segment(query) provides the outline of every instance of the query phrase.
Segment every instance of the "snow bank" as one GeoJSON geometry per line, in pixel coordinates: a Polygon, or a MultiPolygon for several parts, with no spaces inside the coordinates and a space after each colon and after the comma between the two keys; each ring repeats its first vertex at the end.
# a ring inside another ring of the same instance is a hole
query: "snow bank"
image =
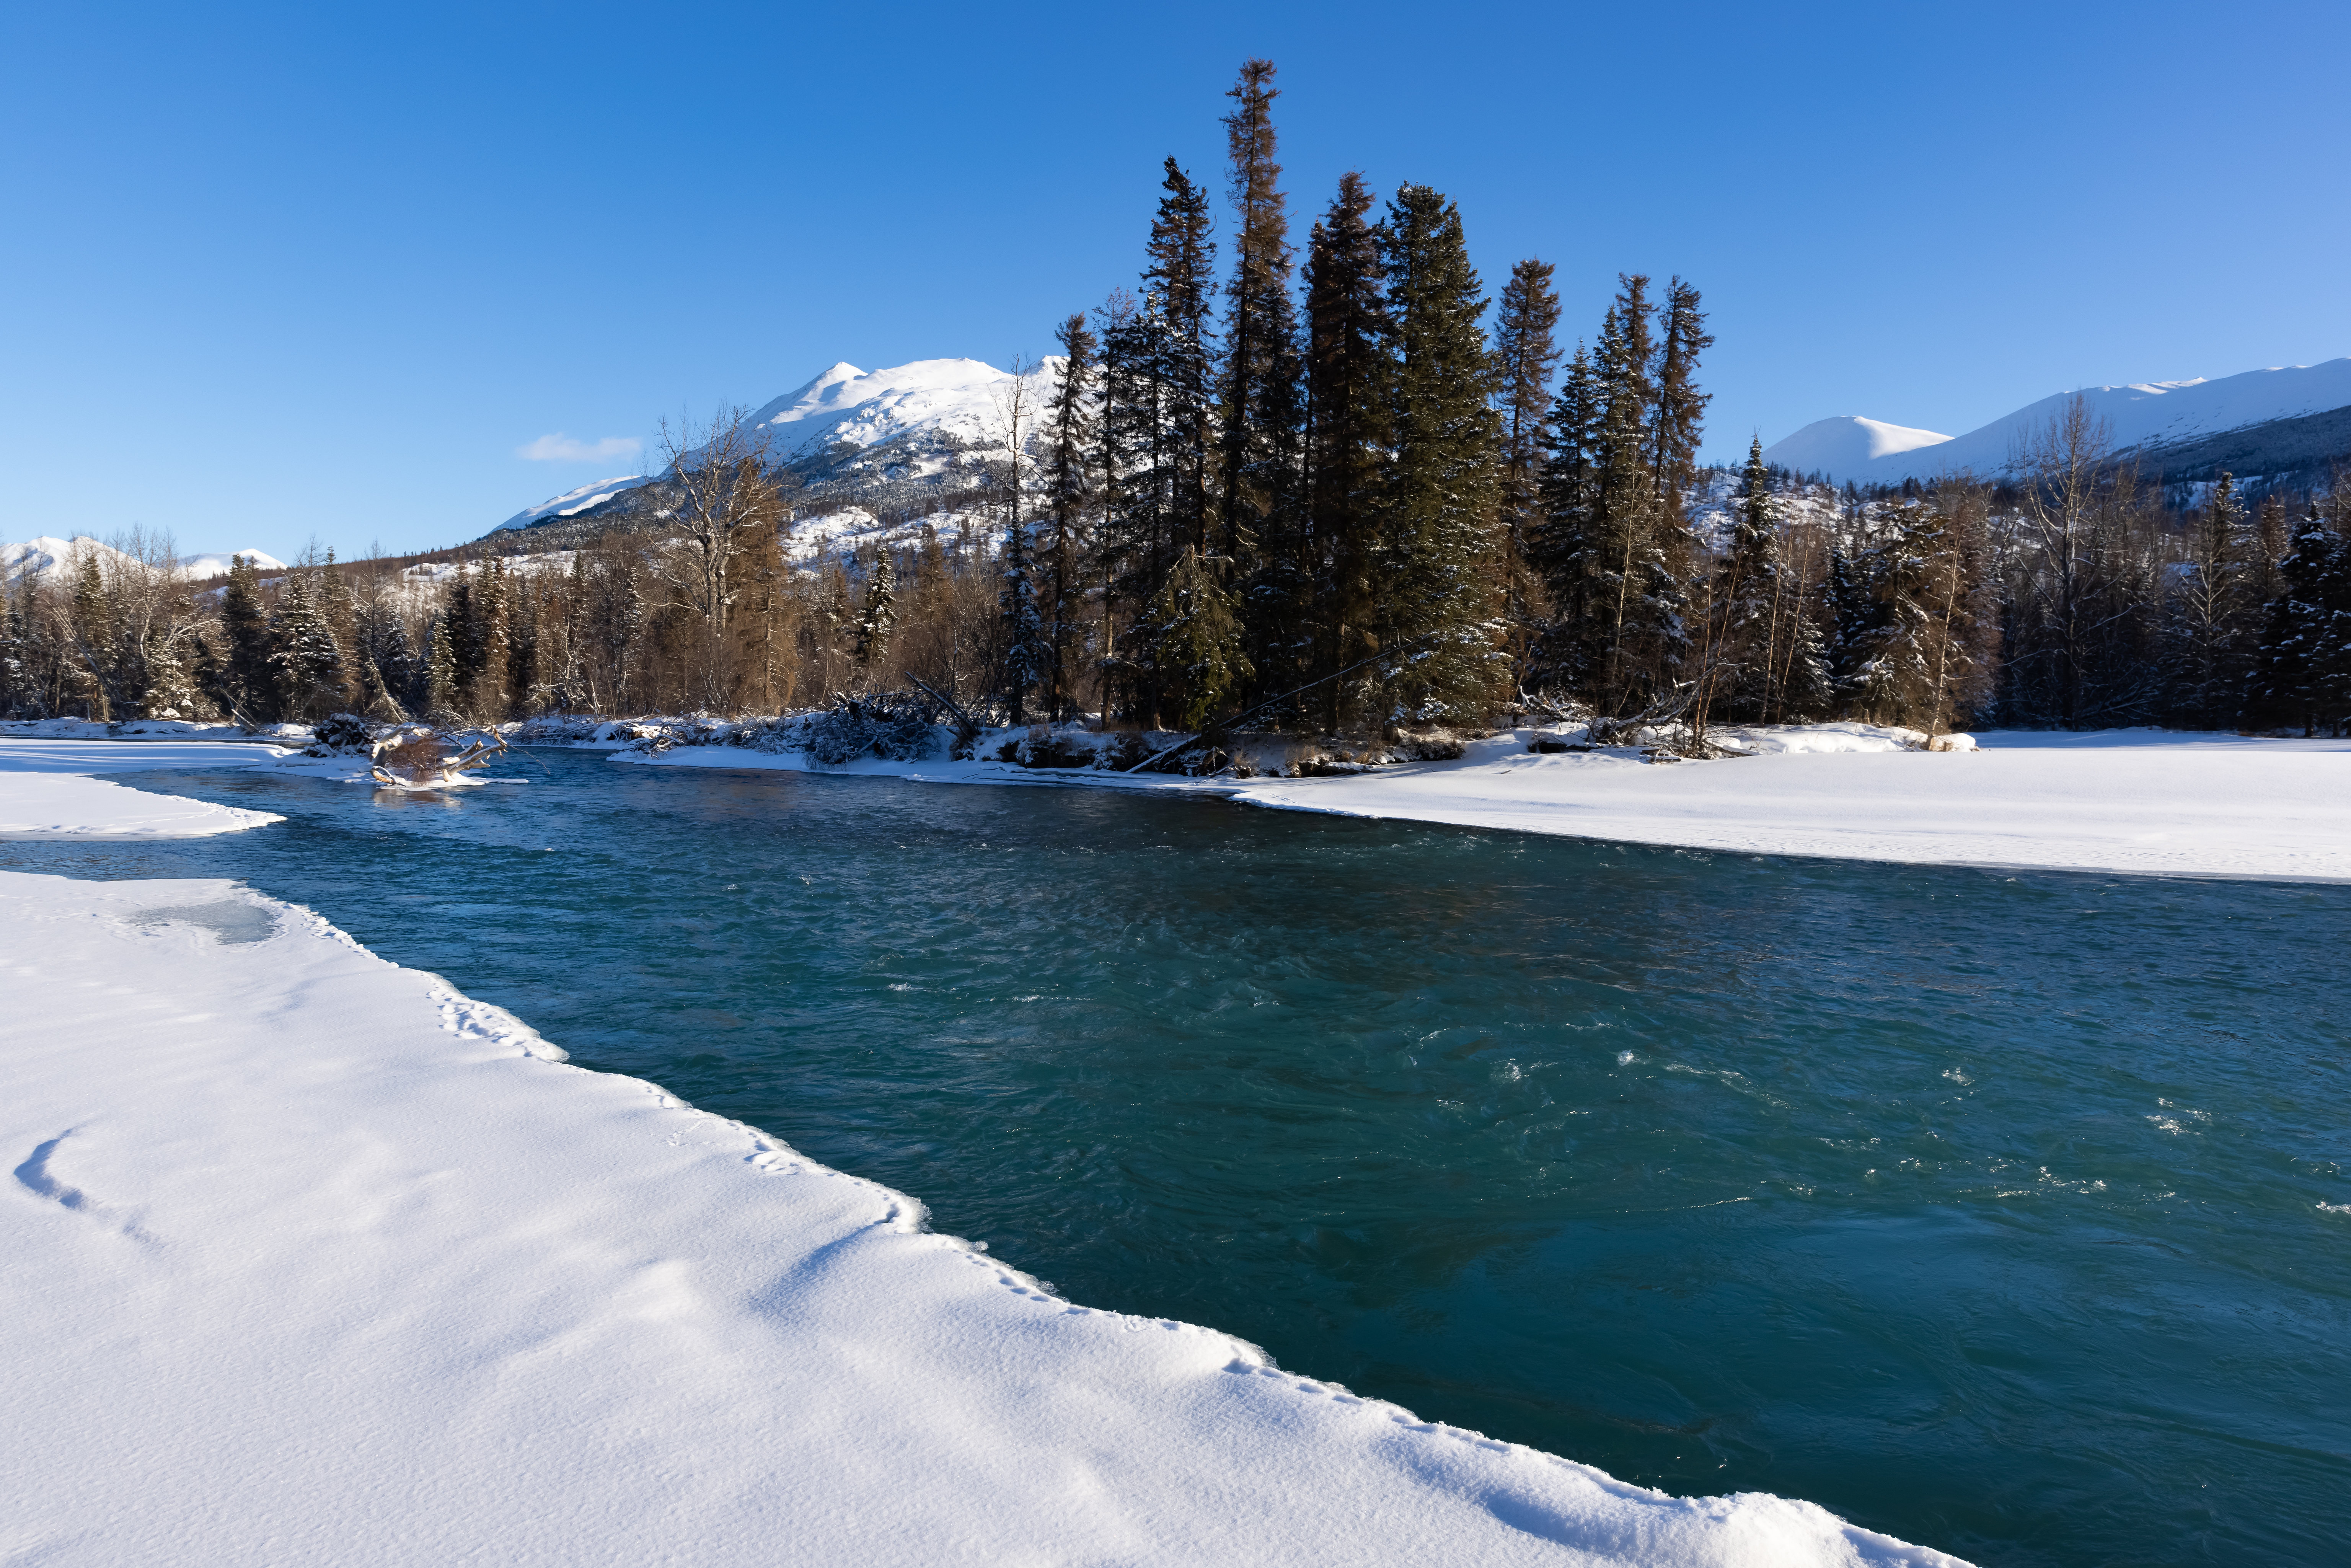
{"type": "Polygon", "coordinates": [[[283,820],[277,815],[147,792],[100,780],[62,773],[0,772],[0,841],[59,840],[106,841],[194,838],[243,831],[283,820]]]}
{"type": "Polygon", "coordinates": [[[1824,726],[1791,731],[1724,731],[1721,737],[1777,753],[1700,763],[1651,764],[1600,754],[1529,755],[1522,734],[1473,743],[1461,761],[1422,764],[1348,779],[1249,781],[1234,789],[1236,799],[1283,809],[1421,821],[1708,850],[1896,862],[2305,881],[2351,881],[2351,740],[2293,741],[2217,735],[2004,733],[1974,737],[1980,750],[1932,754],[1874,742],[1856,727],[1824,726]]]}
{"type": "Polygon", "coordinates": [[[144,791],[89,778],[88,774],[202,767],[277,765],[287,753],[262,745],[153,742],[133,746],[101,741],[0,738],[0,839],[99,841],[204,837],[257,827],[283,820],[277,815],[144,791]]]}
{"type": "Polygon", "coordinates": [[[316,917],[222,882],[84,883],[0,872],[0,952],[11,991],[0,1128],[15,1178],[0,1197],[0,1319],[10,1325],[5,1544],[11,1561],[408,1563],[849,1563],[1946,1564],[1955,1560],[1846,1525],[1814,1505],[1761,1495],[1678,1500],[1276,1370],[1249,1346],[1200,1328],[1084,1309],[962,1242],[925,1232],[914,1200],[810,1163],[757,1130],[690,1109],[650,1083],[575,1069],[515,1019],[371,955],[316,917]]]}

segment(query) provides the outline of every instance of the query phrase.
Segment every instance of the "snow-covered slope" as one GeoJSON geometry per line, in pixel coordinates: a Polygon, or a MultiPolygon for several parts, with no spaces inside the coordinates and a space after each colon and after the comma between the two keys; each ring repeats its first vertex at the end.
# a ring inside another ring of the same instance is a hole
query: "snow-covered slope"
{"type": "MultiPolygon", "coordinates": [[[[752,418],[776,460],[789,463],[845,442],[867,448],[918,432],[938,432],[965,444],[1000,446],[1005,439],[1002,401],[1010,390],[1013,375],[975,360],[939,358],[866,372],[845,361],[834,364],[812,381],[761,407],[752,418]]],[[[1028,379],[1032,416],[1049,396],[1062,361],[1050,357],[1028,379]]]]}
{"type": "Polygon", "coordinates": [[[214,552],[179,557],[179,565],[191,578],[201,580],[227,575],[234,556],[242,555],[247,558],[259,569],[265,570],[285,570],[287,564],[259,550],[247,549],[239,551],[214,552]]]}
{"type": "Polygon", "coordinates": [[[1764,450],[1765,461],[1798,474],[1819,472],[1841,476],[1881,458],[1948,443],[1954,438],[1936,432],[1896,425],[1858,416],[1838,416],[1814,422],[1764,450]]]}
{"type": "Polygon", "coordinates": [[[81,536],[69,539],[50,536],[40,536],[26,541],[0,545],[0,581],[14,581],[20,576],[43,579],[77,564],[83,555],[96,556],[103,566],[127,564],[130,558],[94,539],[81,536]]]}
{"type": "MultiPolygon", "coordinates": [[[[954,476],[981,468],[1004,450],[1013,374],[972,359],[935,359],[869,371],[843,361],[754,412],[749,422],[771,465],[791,470],[830,500],[868,501],[906,486],[954,489],[954,476]]],[[[600,481],[517,513],[491,532],[546,527],[588,514],[587,522],[657,504],[626,494],[655,477],[632,476],[600,481]]],[[[1064,360],[1049,356],[1025,377],[1024,438],[1034,439],[1058,381],[1064,360]]]]}
{"type": "Polygon", "coordinates": [[[646,476],[632,475],[601,479],[563,494],[517,513],[490,531],[495,532],[530,528],[555,518],[569,517],[607,501],[622,492],[646,483],[646,476]]]}
{"type": "MultiPolygon", "coordinates": [[[[78,552],[97,557],[103,568],[131,565],[131,557],[84,535],[68,539],[44,535],[26,541],[0,545],[0,581],[12,581],[21,574],[36,578],[48,577],[75,564],[78,552]]],[[[235,552],[210,552],[178,557],[178,567],[191,579],[200,580],[226,574],[232,554],[249,555],[263,570],[284,570],[286,564],[256,549],[235,552]]]]}
{"type": "Polygon", "coordinates": [[[1844,425],[1900,431],[1865,419],[1818,421],[1765,450],[1767,459],[1800,472],[1822,471],[1839,480],[1886,484],[1960,471],[1990,476],[2009,469],[2021,444],[2081,396],[2094,420],[2105,422],[2114,450],[2150,455],[2219,434],[2351,407],[2351,356],[2313,365],[2270,368],[2222,378],[2108,385],[2052,394],[1956,438],[1871,451],[1859,433],[1835,434],[1826,428],[1844,425]]]}

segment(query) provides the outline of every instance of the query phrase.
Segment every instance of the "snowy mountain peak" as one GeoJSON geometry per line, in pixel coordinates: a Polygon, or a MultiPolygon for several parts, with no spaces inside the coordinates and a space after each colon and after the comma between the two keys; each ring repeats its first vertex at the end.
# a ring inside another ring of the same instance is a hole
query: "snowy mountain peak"
{"type": "Polygon", "coordinates": [[[1764,450],[1766,462],[1799,474],[1816,472],[1840,474],[1876,459],[1949,442],[1953,437],[1937,432],[1893,424],[1859,416],[1837,416],[1814,422],[1764,450]]]}
{"type": "Polygon", "coordinates": [[[1839,480],[1884,484],[1966,471],[1988,477],[2009,470],[2022,447],[2081,397],[2093,420],[2104,423],[2111,449],[2119,454],[2153,455],[2229,432],[2351,408],[2351,356],[2311,365],[2274,367],[2223,377],[2103,385],[2052,394],[1955,438],[1852,417],[1817,421],[1765,450],[1767,459],[1799,472],[1823,472],[1839,480]],[[1922,439],[1873,448],[1877,431],[1922,439]]]}
{"type": "MultiPolygon", "coordinates": [[[[968,442],[998,438],[998,396],[1012,379],[1008,372],[972,359],[935,359],[868,371],[842,361],[810,382],[760,408],[752,417],[775,459],[789,462],[845,441],[864,447],[920,430],[937,430],[968,442]]],[[[1050,386],[1049,370],[1061,362],[1054,359],[1038,372],[1050,386]]]]}
{"type": "MultiPolygon", "coordinates": [[[[900,476],[935,475],[953,466],[959,453],[1003,448],[1007,395],[1015,379],[1010,372],[973,359],[946,357],[867,371],[843,360],[755,412],[748,421],[768,463],[807,474],[835,469],[848,455],[836,450],[903,443],[872,459],[872,470],[900,476]]],[[[597,481],[517,513],[491,532],[552,525],[601,506],[629,490],[649,483],[648,476],[630,476],[597,481]]],[[[1065,360],[1047,356],[1027,378],[1028,435],[1039,431],[1065,360]]]]}

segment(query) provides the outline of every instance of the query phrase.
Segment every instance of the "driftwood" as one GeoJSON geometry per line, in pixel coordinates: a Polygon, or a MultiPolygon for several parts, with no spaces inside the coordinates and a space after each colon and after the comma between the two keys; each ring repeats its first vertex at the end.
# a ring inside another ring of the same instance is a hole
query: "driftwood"
{"type": "Polygon", "coordinates": [[[984,728],[959,704],[919,678],[909,674],[907,678],[912,685],[953,716],[956,721],[957,728],[954,750],[967,757],[984,728]]]}
{"type": "Polygon", "coordinates": [[[494,732],[481,732],[469,746],[463,738],[431,729],[407,729],[378,742],[371,752],[371,775],[379,784],[398,788],[428,788],[455,782],[465,773],[486,766],[507,747],[504,739],[494,732]]]}

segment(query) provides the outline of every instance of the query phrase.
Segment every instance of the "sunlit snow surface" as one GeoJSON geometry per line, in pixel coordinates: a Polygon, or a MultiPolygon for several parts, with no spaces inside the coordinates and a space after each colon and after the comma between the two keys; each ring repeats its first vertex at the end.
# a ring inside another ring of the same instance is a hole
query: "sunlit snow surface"
{"type": "MultiPolygon", "coordinates": [[[[1945,1563],[1955,1560],[1845,1525],[1814,1505],[1761,1495],[1681,1501],[1271,1368],[1252,1347],[1207,1329],[1085,1309],[953,1239],[925,1233],[918,1202],[812,1164],[757,1130],[691,1109],[651,1083],[571,1068],[526,1025],[423,973],[384,963],[316,916],[221,881],[84,883],[0,872],[0,962],[11,993],[0,1132],[13,1155],[14,1197],[0,1206],[0,1313],[12,1328],[6,1397],[16,1441],[0,1462],[11,1506],[1,1540],[16,1561],[599,1563],[762,1562],[1945,1563]]],[[[46,776],[88,790],[96,823],[112,810],[95,782],[46,776]]]]}

